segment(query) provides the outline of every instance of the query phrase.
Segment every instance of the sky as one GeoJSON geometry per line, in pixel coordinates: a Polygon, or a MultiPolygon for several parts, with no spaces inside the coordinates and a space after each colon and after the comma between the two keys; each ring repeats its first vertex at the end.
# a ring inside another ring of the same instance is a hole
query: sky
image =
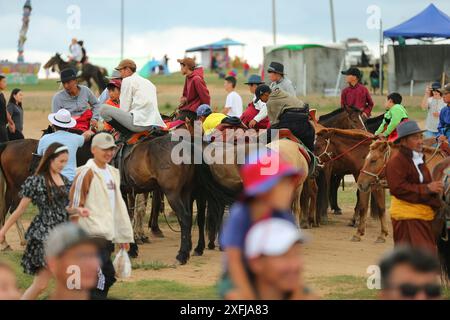
{"type": "MultiPolygon", "coordinates": [[[[184,56],[184,49],[213,42],[228,37],[247,44],[244,48],[233,48],[229,54],[244,56],[252,66],[258,66],[263,60],[262,47],[272,45],[272,0],[125,0],[125,56],[138,59],[138,63],[154,57],[159,60],[165,53],[169,55],[171,69],[176,68],[176,59],[184,56]]],[[[88,54],[93,62],[117,59],[120,55],[120,0],[32,0],[33,8],[27,42],[25,46],[25,58],[27,62],[39,62],[44,63],[56,52],[67,54],[69,44],[72,37],[84,40],[88,54]]],[[[334,0],[337,42],[342,41],[350,37],[356,37],[365,41],[374,54],[378,56],[379,31],[370,24],[379,11],[385,29],[398,25],[424,9],[431,2],[424,0],[334,0]]],[[[300,43],[312,43],[327,44],[332,42],[329,0],[276,0],[277,32],[277,44],[300,43]]],[[[2,33],[0,44],[0,60],[7,59],[15,62],[17,55],[16,48],[21,22],[23,0],[0,0],[0,29],[2,33]]],[[[432,2],[441,10],[450,15],[450,0],[436,0],[432,2]]]]}

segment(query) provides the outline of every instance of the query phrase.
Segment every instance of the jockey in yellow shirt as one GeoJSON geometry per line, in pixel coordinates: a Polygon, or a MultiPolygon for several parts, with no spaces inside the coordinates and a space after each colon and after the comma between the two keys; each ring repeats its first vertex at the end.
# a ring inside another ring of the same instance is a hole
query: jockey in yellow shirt
{"type": "Polygon", "coordinates": [[[221,113],[213,113],[209,105],[205,104],[199,106],[197,110],[197,114],[198,120],[202,121],[202,126],[205,137],[209,137],[213,133],[217,126],[221,124],[222,120],[227,117],[225,114],[221,113]]]}

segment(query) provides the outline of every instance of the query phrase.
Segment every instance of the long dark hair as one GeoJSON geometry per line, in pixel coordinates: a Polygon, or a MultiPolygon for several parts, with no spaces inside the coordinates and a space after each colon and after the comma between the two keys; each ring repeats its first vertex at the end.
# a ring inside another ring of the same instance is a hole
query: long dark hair
{"type": "MultiPolygon", "coordinates": [[[[41,175],[45,178],[45,182],[48,196],[50,201],[52,201],[53,195],[53,189],[57,186],[51,175],[50,168],[50,163],[60,155],[64,153],[68,153],[67,149],[57,152],[56,151],[59,147],[64,147],[64,145],[59,143],[53,143],[48,147],[41,160],[36,170],[35,175],[41,175]]],[[[60,194],[63,191],[59,190],[60,194]]]]}
{"type": "Polygon", "coordinates": [[[18,103],[15,97],[18,93],[22,91],[20,88],[16,88],[12,90],[8,103],[8,104],[11,103],[15,104],[21,108],[22,108],[22,103],[18,103]]]}

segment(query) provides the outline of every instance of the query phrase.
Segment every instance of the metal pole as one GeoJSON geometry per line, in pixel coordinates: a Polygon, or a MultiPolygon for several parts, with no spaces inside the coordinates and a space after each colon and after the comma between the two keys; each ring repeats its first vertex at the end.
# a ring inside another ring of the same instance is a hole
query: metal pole
{"type": "Polygon", "coordinates": [[[124,0],[121,0],[121,60],[123,60],[124,56],[124,0]]]}
{"type": "Polygon", "coordinates": [[[272,0],[272,19],[273,37],[273,44],[276,45],[276,0],[272,0]]]}
{"type": "Polygon", "coordinates": [[[380,79],[380,94],[383,95],[383,83],[384,85],[383,76],[384,76],[383,63],[384,43],[383,31],[382,24],[382,20],[380,17],[380,71],[379,75],[380,79]]]}
{"type": "Polygon", "coordinates": [[[333,4],[333,0],[331,0],[329,1],[330,7],[331,21],[332,33],[332,37],[333,43],[336,43],[336,35],[335,24],[334,9],[333,4]]]}

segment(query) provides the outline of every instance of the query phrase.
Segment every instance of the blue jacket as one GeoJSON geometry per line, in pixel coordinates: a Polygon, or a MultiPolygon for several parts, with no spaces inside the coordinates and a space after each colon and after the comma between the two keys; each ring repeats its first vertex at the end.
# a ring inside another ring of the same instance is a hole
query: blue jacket
{"type": "Polygon", "coordinates": [[[450,130],[450,105],[447,105],[447,107],[445,107],[441,110],[439,118],[439,124],[438,126],[439,136],[442,135],[446,135],[446,131],[449,130],[450,130]]]}

